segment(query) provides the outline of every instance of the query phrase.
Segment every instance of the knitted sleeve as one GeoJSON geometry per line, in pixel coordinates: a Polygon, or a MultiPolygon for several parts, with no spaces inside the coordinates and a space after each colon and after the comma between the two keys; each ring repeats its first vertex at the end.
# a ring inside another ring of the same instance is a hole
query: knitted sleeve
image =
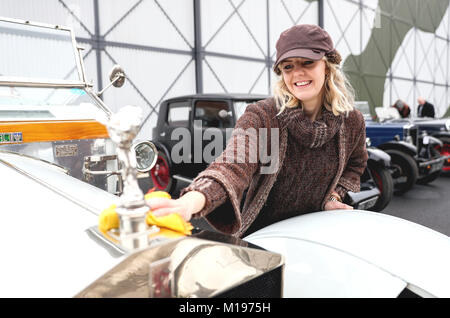
{"type": "Polygon", "coordinates": [[[348,191],[347,189],[343,187],[338,184],[335,189],[336,192],[338,193],[342,200],[344,200],[345,197],[348,191]]]}
{"type": "MultiPolygon", "coordinates": [[[[259,156],[259,144],[260,138],[258,133],[260,128],[268,127],[271,120],[270,116],[260,103],[248,105],[246,110],[237,122],[230,139],[221,155],[214,160],[210,165],[195,178],[192,187],[188,187],[183,193],[191,189],[196,189],[203,193],[209,202],[198,216],[205,215],[205,218],[211,226],[220,232],[233,235],[238,232],[242,225],[242,218],[240,208],[240,204],[243,198],[244,191],[249,187],[254,174],[259,173],[258,168],[260,167],[259,156]],[[209,180],[215,181],[210,185],[209,180]],[[225,197],[224,201],[221,200],[225,197]]],[[[271,141],[270,130],[267,140],[271,141]]]]}
{"type": "Polygon", "coordinates": [[[337,185],[336,190],[340,195],[339,190],[342,194],[345,191],[360,192],[360,178],[366,168],[368,157],[366,146],[366,140],[365,123],[361,113],[357,111],[355,118],[355,127],[357,127],[352,134],[356,136],[354,143],[349,148],[351,152],[348,158],[349,158],[337,185]]]}

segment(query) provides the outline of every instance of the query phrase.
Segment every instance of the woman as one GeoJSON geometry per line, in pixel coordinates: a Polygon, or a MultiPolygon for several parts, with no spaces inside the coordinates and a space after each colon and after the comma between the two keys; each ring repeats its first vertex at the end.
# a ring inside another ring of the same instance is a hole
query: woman
{"type": "Polygon", "coordinates": [[[408,104],[402,100],[398,99],[391,108],[392,107],[396,108],[402,118],[408,118],[410,114],[410,108],[408,104]]]}
{"type": "Polygon", "coordinates": [[[236,125],[229,143],[223,153],[204,171],[199,174],[191,185],[182,190],[180,198],[175,200],[163,199],[154,199],[147,201],[156,215],[179,213],[185,220],[204,216],[213,227],[222,232],[242,237],[272,223],[297,215],[321,210],[352,209],[341,201],[348,191],[359,192],[359,181],[367,163],[367,152],[365,146],[365,126],[362,114],[353,108],[353,93],[339,67],[341,60],[328,33],[316,25],[297,25],[283,32],[277,42],[277,58],[273,70],[281,77],[275,89],[275,96],[248,106],[236,125]],[[247,129],[267,129],[269,137],[274,128],[279,130],[278,167],[273,173],[265,174],[260,173],[261,163],[238,160],[260,151],[257,142],[251,140],[246,143],[243,151],[237,152],[234,143],[247,129]]]}

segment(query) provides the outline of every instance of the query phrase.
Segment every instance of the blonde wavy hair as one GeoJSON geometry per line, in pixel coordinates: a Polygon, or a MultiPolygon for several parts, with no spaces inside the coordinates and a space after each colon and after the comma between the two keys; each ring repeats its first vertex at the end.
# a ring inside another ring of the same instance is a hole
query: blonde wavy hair
{"type": "MultiPolygon", "coordinates": [[[[346,76],[340,68],[338,63],[332,63],[325,55],[322,59],[325,61],[328,72],[328,76],[326,76],[324,85],[325,89],[323,99],[323,103],[326,109],[331,112],[336,116],[340,114],[347,114],[354,109],[355,93],[346,76]]],[[[282,76],[278,70],[277,74],[280,75],[280,79],[276,84],[274,88],[274,95],[279,111],[277,115],[281,114],[286,108],[286,107],[291,108],[295,107],[300,104],[301,106],[301,101],[291,94],[286,85],[282,76]]]]}

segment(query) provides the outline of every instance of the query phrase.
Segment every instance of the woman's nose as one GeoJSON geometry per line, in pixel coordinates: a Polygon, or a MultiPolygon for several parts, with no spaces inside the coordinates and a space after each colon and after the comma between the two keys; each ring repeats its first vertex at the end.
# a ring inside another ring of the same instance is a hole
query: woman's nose
{"type": "Polygon", "coordinates": [[[301,75],[305,74],[305,70],[302,66],[298,65],[296,67],[295,65],[294,72],[295,73],[301,75]]]}

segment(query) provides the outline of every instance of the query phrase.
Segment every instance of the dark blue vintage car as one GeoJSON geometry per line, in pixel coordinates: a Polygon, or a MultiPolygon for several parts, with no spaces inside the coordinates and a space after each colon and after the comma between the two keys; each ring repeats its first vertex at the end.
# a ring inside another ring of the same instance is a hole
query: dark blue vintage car
{"type": "Polygon", "coordinates": [[[420,143],[420,139],[419,136],[423,136],[428,135],[439,139],[442,143],[442,145],[438,144],[435,144],[434,148],[445,158],[443,168],[443,172],[450,173],[450,118],[441,118],[437,119],[427,118],[418,118],[412,119],[389,119],[389,122],[396,123],[403,123],[408,122],[417,126],[418,128],[417,132],[417,136],[412,136],[413,141],[416,145],[420,143]]]}
{"type": "MultiPolygon", "coordinates": [[[[423,184],[429,183],[438,178],[442,171],[444,160],[437,148],[442,147],[443,143],[437,138],[430,136],[426,137],[419,133],[419,129],[417,125],[407,120],[386,120],[386,117],[393,118],[388,116],[381,116],[381,111],[376,121],[371,117],[368,103],[364,101],[356,102],[356,107],[363,113],[366,120],[366,135],[371,141],[371,145],[383,150],[391,156],[391,163],[392,175],[394,182],[395,194],[401,194],[411,189],[416,182],[423,184]]],[[[397,111],[395,108],[385,109],[387,113],[397,111]]]]}

